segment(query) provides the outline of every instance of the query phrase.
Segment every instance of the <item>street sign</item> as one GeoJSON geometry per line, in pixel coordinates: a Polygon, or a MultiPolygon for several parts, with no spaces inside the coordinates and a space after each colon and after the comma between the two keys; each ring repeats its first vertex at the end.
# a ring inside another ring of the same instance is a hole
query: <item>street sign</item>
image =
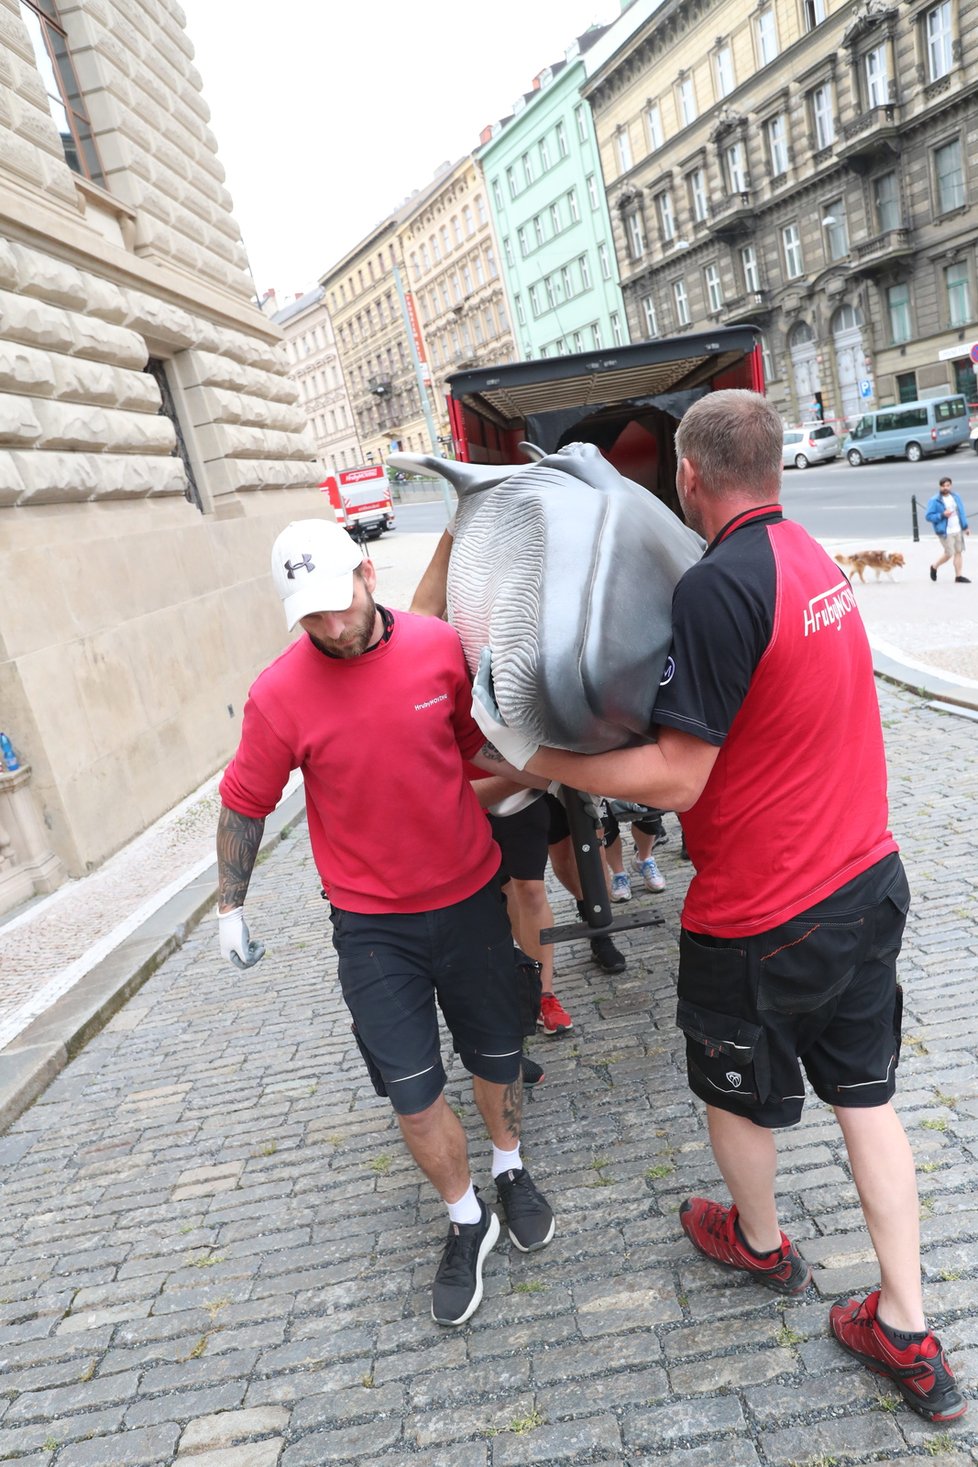
{"type": "Polygon", "coordinates": [[[969,356],[973,364],[978,364],[978,343],[976,343],[971,346],[969,356]]]}
{"type": "Polygon", "coordinates": [[[862,379],[860,382],[860,393],[862,397],[867,399],[871,397],[873,394],[872,382],[868,379],[862,379]]]}

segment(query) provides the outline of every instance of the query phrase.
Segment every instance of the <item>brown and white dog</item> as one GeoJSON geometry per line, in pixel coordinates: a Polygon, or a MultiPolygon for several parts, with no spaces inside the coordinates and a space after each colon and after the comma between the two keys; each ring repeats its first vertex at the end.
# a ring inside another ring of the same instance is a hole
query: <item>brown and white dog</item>
{"type": "Polygon", "coordinates": [[[849,555],[838,554],[834,557],[837,563],[845,569],[851,578],[855,574],[864,583],[864,570],[870,569],[874,570],[877,581],[882,574],[891,574],[894,569],[905,567],[905,558],[900,552],[889,553],[878,550],[865,550],[849,555]]]}

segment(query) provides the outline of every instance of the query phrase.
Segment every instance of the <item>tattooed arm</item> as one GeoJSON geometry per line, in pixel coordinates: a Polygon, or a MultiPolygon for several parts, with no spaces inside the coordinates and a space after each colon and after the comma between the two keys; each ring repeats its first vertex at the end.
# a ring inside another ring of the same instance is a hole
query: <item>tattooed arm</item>
{"type": "Polygon", "coordinates": [[[217,832],[217,850],[219,885],[219,911],[225,912],[243,905],[258,852],[264,828],[264,820],[244,816],[222,805],[217,832]]]}
{"type": "Polygon", "coordinates": [[[243,914],[243,905],[257,856],[264,827],[264,819],[246,817],[222,805],[217,834],[217,847],[219,886],[218,924],[222,956],[238,968],[250,968],[262,958],[265,949],[262,944],[251,940],[243,914]]]}

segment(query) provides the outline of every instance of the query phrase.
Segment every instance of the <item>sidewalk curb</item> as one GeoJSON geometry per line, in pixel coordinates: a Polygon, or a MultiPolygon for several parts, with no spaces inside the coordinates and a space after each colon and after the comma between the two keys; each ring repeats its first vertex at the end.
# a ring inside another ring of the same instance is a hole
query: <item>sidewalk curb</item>
{"type": "Polygon", "coordinates": [[[902,687],[918,695],[967,710],[978,711],[978,687],[944,678],[936,671],[920,667],[911,667],[878,648],[870,639],[875,676],[902,687]]]}
{"type": "MultiPolygon", "coordinates": [[[[0,1136],[37,1099],[53,1079],[114,1016],[174,951],[180,948],[218,898],[216,862],[177,893],[5,1047],[0,1053],[0,1136]]],[[[298,787],[266,820],[258,859],[305,820],[304,787],[298,787]]]]}

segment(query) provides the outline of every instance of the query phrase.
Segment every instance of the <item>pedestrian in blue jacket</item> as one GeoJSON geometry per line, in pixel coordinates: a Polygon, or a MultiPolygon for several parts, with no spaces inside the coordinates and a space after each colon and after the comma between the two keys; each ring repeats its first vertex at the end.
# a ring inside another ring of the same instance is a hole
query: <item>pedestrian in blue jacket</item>
{"type": "Polygon", "coordinates": [[[941,557],[929,567],[931,580],[936,582],[938,567],[952,559],[956,583],[970,584],[969,578],[962,575],[962,559],[964,551],[964,536],[970,534],[967,518],[961,497],[952,488],[952,479],[946,475],[940,481],[938,493],[933,496],[927,505],[926,518],[932,524],[941,546],[941,557]]]}

